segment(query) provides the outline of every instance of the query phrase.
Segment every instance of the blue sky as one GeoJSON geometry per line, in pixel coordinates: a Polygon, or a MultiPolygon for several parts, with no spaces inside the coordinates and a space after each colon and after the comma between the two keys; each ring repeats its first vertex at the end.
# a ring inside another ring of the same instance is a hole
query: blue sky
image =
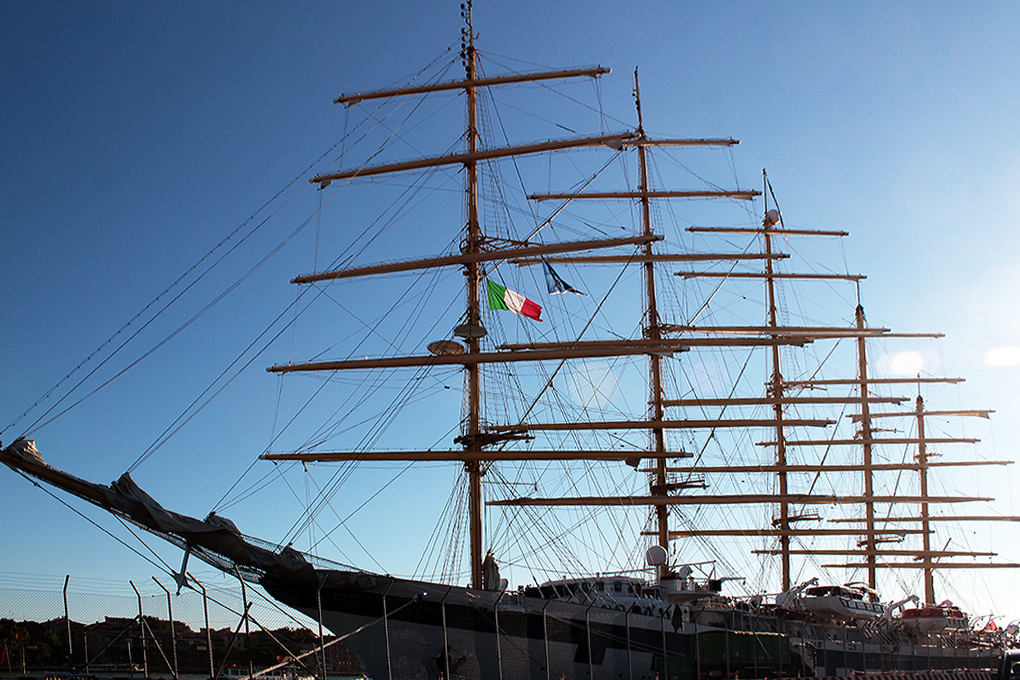
{"type": "MultiPolygon", "coordinates": [[[[1019,366],[986,359],[988,349],[1020,347],[1020,267],[1017,263],[1020,214],[1020,7],[1015,3],[604,2],[479,3],[474,12],[480,48],[491,62],[546,68],[598,63],[615,69],[601,87],[618,116],[629,116],[630,72],[639,65],[646,127],[653,132],[686,136],[731,136],[742,140],[733,157],[740,185],[756,187],[766,166],[787,219],[800,226],[851,231],[843,246],[848,269],[869,275],[862,288],[870,323],[903,330],[946,332],[934,356],[944,374],[968,377],[959,390],[959,406],[996,409],[987,450],[997,457],[1016,458],[1020,427],[1019,366]]],[[[401,81],[458,41],[458,4],[381,2],[284,6],[267,3],[14,3],[0,5],[1,136],[0,222],[7,256],[0,272],[0,300],[5,330],[0,339],[5,388],[0,396],[0,422],[4,428],[183,272],[309,166],[337,139],[344,115],[332,98],[401,81]]],[[[190,369],[218,370],[237,347],[217,348],[233,334],[261,324],[238,305],[224,326],[213,326],[142,366],[139,382],[105,392],[88,413],[71,412],[48,439],[47,428],[34,435],[45,456],[83,477],[106,482],[120,475],[200,388],[190,369]]],[[[234,402],[197,419],[189,456],[155,456],[134,476],[170,506],[195,514],[205,513],[266,443],[269,426],[240,424],[273,399],[275,384],[260,368],[283,358],[258,359],[234,402]]],[[[11,473],[3,479],[0,571],[134,577],[152,568],[61,505],[11,473]]],[[[269,265],[271,276],[237,293],[248,307],[275,309],[270,285],[311,269],[310,257],[269,265]]],[[[1005,616],[1020,617],[1018,580],[1009,572],[975,579],[992,588],[1005,616]]],[[[1009,500],[1013,472],[979,480],[1005,514],[1020,514],[1009,500]]],[[[1015,546],[1015,533],[995,526],[991,541],[1015,546]]],[[[4,443],[21,433],[22,423],[2,434],[4,443]]],[[[89,516],[117,532],[117,527],[92,511],[89,516]]]]}

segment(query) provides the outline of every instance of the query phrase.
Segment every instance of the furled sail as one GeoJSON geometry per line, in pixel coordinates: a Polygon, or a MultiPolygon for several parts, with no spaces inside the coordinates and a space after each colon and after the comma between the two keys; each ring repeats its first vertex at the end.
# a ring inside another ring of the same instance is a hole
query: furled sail
{"type": "Polygon", "coordinates": [[[242,535],[232,521],[212,513],[203,520],[167,510],[139,487],[127,472],[109,486],[86,481],[55,468],[46,463],[32,441],[21,437],[0,452],[0,461],[17,471],[25,473],[82,498],[181,546],[189,546],[198,557],[228,571],[235,567],[249,575],[286,576],[293,579],[316,581],[314,569],[301,553],[289,547],[281,547],[260,541],[261,545],[242,535]]]}

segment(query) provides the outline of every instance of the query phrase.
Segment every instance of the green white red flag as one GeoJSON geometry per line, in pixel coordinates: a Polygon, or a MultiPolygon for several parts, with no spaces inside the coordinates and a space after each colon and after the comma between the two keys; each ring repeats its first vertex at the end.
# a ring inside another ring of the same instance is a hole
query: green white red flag
{"type": "Polygon", "coordinates": [[[487,279],[489,307],[490,310],[507,310],[533,319],[541,322],[541,306],[531,300],[492,281],[487,279]]]}

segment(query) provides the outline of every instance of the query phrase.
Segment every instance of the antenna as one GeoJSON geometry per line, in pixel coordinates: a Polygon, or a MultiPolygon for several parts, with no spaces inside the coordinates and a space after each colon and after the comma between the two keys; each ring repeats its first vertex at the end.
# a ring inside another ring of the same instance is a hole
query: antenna
{"type": "Polygon", "coordinates": [[[460,12],[461,16],[465,21],[466,27],[461,29],[462,36],[460,58],[469,79],[473,77],[474,37],[472,15],[472,0],[468,0],[460,5],[460,12]]]}
{"type": "Polygon", "coordinates": [[[635,67],[634,72],[634,89],[633,94],[635,101],[636,110],[638,121],[638,126],[637,131],[640,137],[643,133],[643,123],[638,75],[638,67],[635,67]]]}

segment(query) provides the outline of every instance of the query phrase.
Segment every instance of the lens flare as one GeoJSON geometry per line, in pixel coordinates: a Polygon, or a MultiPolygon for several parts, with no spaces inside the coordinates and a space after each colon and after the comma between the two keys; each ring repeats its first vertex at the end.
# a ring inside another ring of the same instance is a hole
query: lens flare
{"type": "Polygon", "coordinates": [[[890,362],[890,367],[894,374],[903,376],[916,375],[924,368],[925,364],[924,358],[919,352],[910,350],[898,353],[892,356],[890,362]]]}
{"type": "Polygon", "coordinates": [[[984,353],[983,358],[983,362],[986,366],[993,367],[1010,367],[1020,364],[1020,347],[1014,346],[1005,346],[988,349],[984,353]]]}

